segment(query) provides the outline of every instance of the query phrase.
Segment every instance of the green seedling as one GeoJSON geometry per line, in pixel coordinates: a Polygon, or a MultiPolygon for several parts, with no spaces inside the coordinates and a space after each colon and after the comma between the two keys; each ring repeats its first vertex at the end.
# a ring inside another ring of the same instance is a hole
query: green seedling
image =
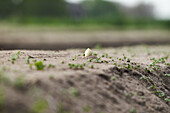
{"type": "Polygon", "coordinates": [[[33,63],[29,64],[30,69],[32,69],[33,65],[33,63]]]}
{"type": "Polygon", "coordinates": [[[0,89],[0,108],[2,108],[4,106],[5,102],[5,97],[4,90],[2,89],[0,89]]]}
{"type": "Polygon", "coordinates": [[[170,74],[165,74],[166,77],[170,77],[170,74]]]}
{"type": "MultiPolygon", "coordinates": [[[[20,52],[19,50],[18,52],[11,57],[11,63],[14,64],[17,58],[18,60],[20,53],[20,52]]],[[[10,59],[9,60],[10,62],[10,59]]]]}
{"type": "Polygon", "coordinates": [[[148,88],[152,89],[156,89],[156,85],[153,85],[148,88]]]}
{"type": "Polygon", "coordinates": [[[88,67],[92,69],[94,68],[94,65],[89,65],[88,67]]]}
{"type": "Polygon", "coordinates": [[[165,96],[165,93],[159,90],[158,91],[154,91],[155,95],[156,94],[161,98],[165,96]]]}
{"type": "Polygon", "coordinates": [[[115,63],[112,65],[119,66],[117,65],[119,64],[115,63]]]}
{"type": "Polygon", "coordinates": [[[84,67],[86,64],[85,63],[81,64],[70,64],[72,63],[68,64],[69,67],[73,69],[84,69],[84,67]]]}
{"type": "Polygon", "coordinates": [[[73,87],[72,86],[69,90],[70,95],[74,97],[78,97],[79,95],[79,93],[77,89],[73,87]]]}
{"type": "Polygon", "coordinates": [[[165,65],[170,66],[170,63],[165,63],[165,65]]]}
{"type": "Polygon", "coordinates": [[[8,76],[6,76],[4,72],[1,70],[0,71],[0,83],[8,84],[12,83],[11,82],[8,76]]]}
{"type": "Polygon", "coordinates": [[[99,63],[101,59],[101,57],[100,57],[96,59],[96,63],[99,63]]]}
{"type": "Polygon", "coordinates": [[[40,62],[35,62],[35,64],[34,64],[37,70],[44,70],[45,66],[42,61],[38,61],[40,62]]]}
{"type": "Polygon", "coordinates": [[[15,59],[19,58],[19,55],[21,51],[18,51],[17,53],[12,56],[11,60],[17,60],[15,59]]]}
{"type": "Polygon", "coordinates": [[[130,58],[129,59],[128,57],[127,62],[130,62],[130,58]]]}
{"type": "Polygon", "coordinates": [[[110,63],[108,61],[105,60],[102,62],[106,63],[110,63]]]}
{"type": "Polygon", "coordinates": [[[25,86],[26,82],[24,78],[25,77],[20,76],[18,77],[17,77],[14,83],[14,86],[17,88],[23,88],[25,86]]]}
{"type": "Polygon", "coordinates": [[[92,58],[87,60],[90,62],[94,61],[93,60],[92,58]]]}
{"type": "Polygon", "coordinates": [[[141,99],[145,99],[145,96],[141,96],[141,99]]]}
{"type": "Polygon", "coordinates": [[[30,60],[31,56],[29,56],[25,59],[28,64],[30,63],[30,60]]]}
{"type": "Polygon", "coordinates": [[[136,111],[133,107],[130,111],[130,113],[136,113],[136,111]]]}
{"type": "Polygon", "coordinates": [[[64,64],[66,62],[63,61],[60,63],[64,64]]]}
{"type": "Polygon", "coordinates": [[[105,57],[108,58],[108,53],[106,53],[105,57]]]}
{"type": "Polygon", "coordinates": [[[34,61],[33,59],[33,62],[37,62],[36,58],[34,61]]]}
{"type": "Polygon", "coordinates": [[[56,66],[52,64],[50,64],[49,63],[48,68],[55,68],[56,66]]]}
{"type": "Polygon", "coordinates": [[[109,79],[112,80],[116,80],[116,78],[117,77],[113,76],[109,79]]]}
{"type": "Polygon", "coordinates": [[[170,102],[170,99],[168,98],[163,99],[168,102],[170,102]]]}
{"type": "Polygon", "coordinates": [[[125,61],[127,58],[123,53],[124,59],[125,61]]]}
{"type": "Polygon", "coordinates": [[[48,108],[48,102],[45,100],[44,99],[36,101],[33,105],[32,110],[34,113],[45,113],[45,112],[48,108]]]}
{"type": "Polygon", "coordinates": [[[95,53],[92,55],[96,56],[99,54],[95,53]]]}
{"type": "Polygon", "coordinates": [[[90,112],[92,108],[89,106],[85,106],[84,108],[83,106],[83,111],[86,112],[90,112]]]}

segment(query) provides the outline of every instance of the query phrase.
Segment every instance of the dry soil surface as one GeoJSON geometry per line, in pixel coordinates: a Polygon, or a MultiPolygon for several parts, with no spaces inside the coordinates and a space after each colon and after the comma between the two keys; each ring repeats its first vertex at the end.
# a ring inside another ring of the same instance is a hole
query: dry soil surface
{"type": "Polygon", "coordinates": [[[49,50],[53,49],[54,50],[58,50],[72,48],[80,48],[93,47],[98,44],[100,44],[104,46],[105,47],[116,47],[132,45],[145,44],[150,44],[148,45],[155,44],[170,44],[170,32],[167,30],[114,30],[76,30],[68,29],[64,30],[55,28],[37,27],[39,28],[29,27],[21,27],[1,25],[0,28],[0,48],[7,50],[8,49],[38,49],[49,50]]]}
{"type": "Polygon", "coordinates": [[[17,55],[18,50],[12,51],[5,50],[0,52],[0,113],[88,113],[161,113],[170,113],[170,63],[170,58],[167,57],[170,55],[170,46],[134,46],[130,47],[112,48],[93,49],[93,56],[87,57],[83,57],[84,49],[71,49],[63,51],[33,51],[21,50],[20,54],[17,55]],[[39,71],[34,64],[39,62],[38,69],[44,69],[39,71]],[[24,60],[30,55],[30,59],[24,60]],[[42,65],[39,61],[43,61],[42,65]]]}

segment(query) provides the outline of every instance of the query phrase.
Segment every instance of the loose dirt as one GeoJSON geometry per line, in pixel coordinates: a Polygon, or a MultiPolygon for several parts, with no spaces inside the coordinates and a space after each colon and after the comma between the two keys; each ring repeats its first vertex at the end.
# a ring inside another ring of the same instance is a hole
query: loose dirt
{"type": "Polygon", "coordinates": [[[115,48],[92,49],[95,54],[88,58],[83,56],[85,49],[71,49],[63,51],[45,51],[31,50],[33,51],[22,50],[16,59],[12,63],[11,57],[18,52],[18,50],[10,51],[0,51],[0,100],[0,113],[88,113],[160,113],[170,113],[170,102],[168,101],[170,98],[170,78],[168,74],[170,74],[170,67],[168,63],[170,62],[170,46],[147,46],[144,45],[138,46],[115,48]],[[42,61],[45,66],[43,70],[40,71],[35,68],[34,62],[42,61]],[[30,55],[29,63],[25,59],[30,55]],[[81,65],[75,65],[77,64],[83,64],[81,65]]]}

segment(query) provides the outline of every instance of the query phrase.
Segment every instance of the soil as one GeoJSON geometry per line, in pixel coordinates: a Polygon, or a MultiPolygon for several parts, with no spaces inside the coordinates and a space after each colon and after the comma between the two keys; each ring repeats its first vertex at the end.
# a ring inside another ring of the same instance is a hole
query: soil
{"type": "Polygon", "coordinates": [[[170,77],[167,75],[170,74],[170,68],[169,64],[170,60],[167,55],[170,55],[170,46],[150,46],[142,45],[139,46],[112,48],[92,49],[93,53],[97,53],[92,56],[86,57],[83,56],[85,49],[72,49],[56,51],[22,50],[14,62],[11,61],[11,57],[19,51],[17,50],[6,50],[0,51],[0,99],[0,113],[88,113],[160,113],[170,113],[170,102],[167,100],[170,99],[170,77]],[[37,70],[34,65],[34,62],[42,61],[45,66],[43,70],[37,70]],[[162,58],[161,62],[157,62],[153,67],[149,65],[154,62],[153,58],[158,59],[162,58]],[[68,64],[84,64],[86,66],[74,67],[70,68],[68,64]],[[30,55],[30,60],[29,65],[25,59],[30,55]],[[100,59],[97,64],[95,60],[101,56],[105,56],[100,59]],[[53,64],[49,67],[48,69],[49,64],[53,64]],[[92,59],[91,63],[89,59],[92,59]]]}
{"type": "Polygon", "coordinates": [[[133,45],[146,44],[151,45],[170,44],[170,32],[167,30],[150,30],[152,29],[146,30],[148,29],[142,30],[111,30],[107,29],[103,30],[87,30],[79,29],[81,30],[68,29],[64,30],[55,28],[48,27],[50,28],[38,27],[39,28],[30,27],[25,27],[19,26],[21,27],[13,26],[3,26],[3,24],[0,28],[0,49],[8,50],[12,49],[23,49],[52,50],[58,50],[72,48],[82,48],[93,47],[98,44],[100,44],[104,47],[116,47],[133,45]]]}

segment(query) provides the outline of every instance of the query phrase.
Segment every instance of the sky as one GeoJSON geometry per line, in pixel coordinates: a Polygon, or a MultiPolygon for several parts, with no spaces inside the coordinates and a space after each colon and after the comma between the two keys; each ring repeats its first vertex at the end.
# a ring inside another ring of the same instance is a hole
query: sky
{"type": "MultiPolygon", "coordinates": [[[[154,10],[155,16],[159,19],[170,19],[170,0],[107,0],[110,1],[115,1],[127,6],[132,7],[138,4],[139,3],[144,2],[142,3],[152,4],[154,6],[154,10]]],[[[77,3],[82,1],[84,0],[67,0],[68,2],[77,3]]]]}

